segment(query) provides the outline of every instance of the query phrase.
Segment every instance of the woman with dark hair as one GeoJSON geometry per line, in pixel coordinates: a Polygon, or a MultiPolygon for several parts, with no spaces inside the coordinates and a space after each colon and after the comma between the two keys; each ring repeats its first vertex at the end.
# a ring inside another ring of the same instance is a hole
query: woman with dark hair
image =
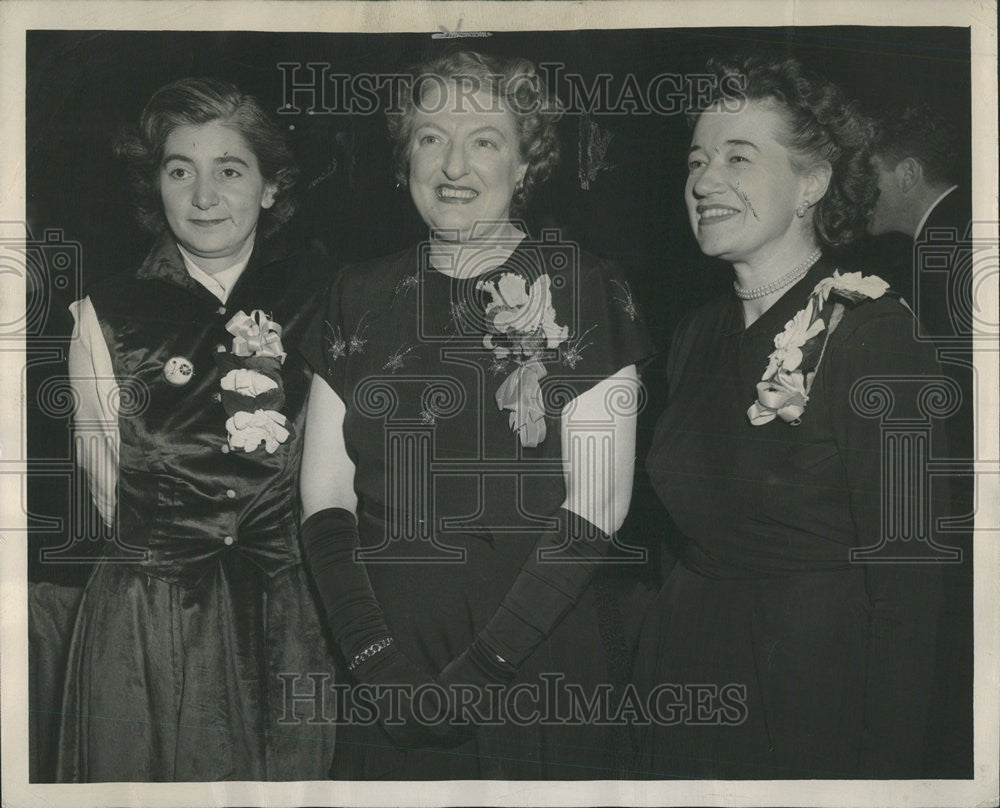
{"type": "Polygon", "coordinates": [[[332,725],[311,725],[288,707],[288,674],[328,671],[332,664],[298,552],[297,496],[302,426],[311,373],[295,349],[330,279],[324,262],[269,237],[292,215],[296,171],[290,150],[258,101],[223,81],[190,78],[161,87],[143,110],[137,131],[126,133],[117,145],[135,184],[140,222],[157,240],[139,270],[105,280],[71,307],[77,323],[68,363],[77,401],[78,454],[97,506],[116,538],[87,584],[74,629],[64,695],[57,776],[60,781],[292,780],[325,778],[332,755],[332,725]]]}
{"type": "Polygon", "coordinates": [[[555,123],[560,111],[529,61],[460,53],[420,66],[389,123],[397,154],[397,175],[430,230],[429,241],[395,255],[343,270],[305,350],[314,369],[303,463],[303,547],[354,688],[334,762],[334,776],[362,779],[567,779],[621,776],[623,743],[614,730],[573,711],[569,689],[592,704],[620,675],[624,655],[615,610],[594,572],[622,551],[611,538],[626,516],[631,486],[639,386],[635,365],[650,349],[627,285],[610,266],[548,232],[530,240],[516,216],[559,157],[555,123]]]}
{"type": "MultiPolygon", "coordinates": [[[[721,92],[694,113],[686,196],[691,225],[703,253],[732,263],[735,291],[692,313],[676,330],[667,367],[669,402],[659,420],[647,466],[655,489],[684,536],[679,559],[647,617],[636,665],[637,676],[653,702],[673,706],[673,722],[652,723],[645,735],[638,769],[647,777],[761,778],[918,777],[932,670],[940,569],[920,562],[917,542],[882,548],[882,507],[903,508],[910,491],[881,490],[881,423],[868,412],[859,382],[865,377],[938,375],[933,351],[913,339],[913,315],[876,275],[842,274],[831,250],[863,233],[875,186],[869,168],[870,125],[834,86],[808,73],[793,59],[756,58],[712,64],[721,92]]],[[[905,417],[912,403],[899,395],[894,415],[905,417]]]]}

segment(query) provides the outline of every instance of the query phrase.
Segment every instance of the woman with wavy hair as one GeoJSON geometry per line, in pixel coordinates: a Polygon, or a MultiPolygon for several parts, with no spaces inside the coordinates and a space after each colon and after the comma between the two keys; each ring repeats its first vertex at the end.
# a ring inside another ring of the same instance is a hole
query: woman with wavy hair
{"type": "Polygon", "coordinates": [[[306,349],[315,374],[308,412],[302,482],[303,546],[353,687],[334,762],[335,776],[362,779],[566,779],[615,777],[614,761],[624,746],[614,731],[573,713],[566,696],[570,685],[590,704],[613,680],[622,654],[611,608],[593,581],[597,568],[619,551],[611,538],[629,508],[639,384],[635,365],[649,350],[628,286],[610,265],[547,232],[530,239],[518,217],[559,156],[555,125],[559,110],[530,62],[464,52],[419,66],[389,121],[397,157],[396,174],[430,230],[428,242],[342,271],[306,349]]]}
{"type": "MultiPolygon", "coordinates": [[[[641,751],[639,770],[648,777],[757,778],[918,777],[933,662],[940,568],[908,561],[918,542],[883,547],[882,508],[904,508],[910,490],[881,490],[881,423],[866,410],[860,381],[866,377],[938,375],[932,349],[914,341],[913,315],[876,275],[841,272],[833,249],[861,235],[875,195],[869,166],[871,127],[835,86],[809,73],[796,60],[759,57],[710,64],[721,90],[694,114],[685,195],[693,232],[703,252],[733,264],[734,290],[688,316],[676,330],[668,361],[669,402],[658,422],[647,466],[655,489],[684,536],[679,559],[647,617],[635,670],[652,702],[673,706],[672,721],[650,724],[641,751]]],[[[912,404],[901,393],[894,416],[904,417],[912,404]]]]}
{"type": "Polygon", "coordinates": [[[96,505],[115,537],[86,586],[72,637],[62,710],[57,777],[60,781],[322,780],[332,759],[333,724],[305,724],[311,712],[288,711],[285,676],[328,670],[332,663],[299,555],[297,497],[305,405],[311,373],[296,349],[330,277],[326,263],[274,235],[295,211],[291,193],[297,173],[290,149],[257,100],[228,83],[208,78],[186,78],[159,88],[143,110],[137,129],[124,134],[118,145],[135,185],[139,221],[156,239],[141,267],[101,282],[71,307],[77,324],[68,362],[78,404],[73,425],[91,438],[80,442],[79,456],[96,505]]]}

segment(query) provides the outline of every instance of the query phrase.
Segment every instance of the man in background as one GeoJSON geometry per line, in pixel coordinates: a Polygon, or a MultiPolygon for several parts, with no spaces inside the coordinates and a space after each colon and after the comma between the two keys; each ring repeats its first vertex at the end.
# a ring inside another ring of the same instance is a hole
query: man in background
{"type": "Polygon", "coordinates": [[[953,123],[927,107],[909,107],[889,117],[881,124],[873,164],[877,177],[879,196],[867,228],[872,236],[896,232],[913,238],[915,259],[908,277],[891,278],[893,285],[916,311],[924,328],[923,333],[932,338],[968,337],[972,330],[963,305],[971,296],[971,266],[967,247],[971,215],[970,187],[961,184],[963,150],[953,123]],[[932,253],[942,261],[926,261],[932,253]]]}

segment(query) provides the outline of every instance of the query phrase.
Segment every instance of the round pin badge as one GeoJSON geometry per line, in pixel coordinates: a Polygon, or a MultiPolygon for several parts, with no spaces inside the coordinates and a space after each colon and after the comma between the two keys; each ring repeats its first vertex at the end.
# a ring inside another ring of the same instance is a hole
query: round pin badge
{"type": "Polygon", "coordinates": [[[163,371],[164,377],[169,384],[176,386],[182,386],[188,383],[194,375],[193,365],[190,360],[182,356],[176,356],[171,358],[164,364],[163,371]]]}

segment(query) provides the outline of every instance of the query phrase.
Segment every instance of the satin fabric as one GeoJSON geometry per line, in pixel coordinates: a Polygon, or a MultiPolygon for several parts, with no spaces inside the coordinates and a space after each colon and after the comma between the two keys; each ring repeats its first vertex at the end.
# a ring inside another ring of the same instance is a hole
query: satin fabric
{"type": "Polygon", "coordinates": [[[297,482],[305,404],[311,373],[294,349],[329,277],[325,262],[277,243],[259,243],[224,306],[188,274],[174,242],[163,238],[136,273],[109,281],[90,293],[124,398],[119,416],[121,438],[117,535],[86,587],[74,625],[65,678],[56,778],[61,781],[299,780],[325,778],[332,758],[335,727],[331,719],[308,723],[318,704],[290,698],[332,681],[333,663],[300,560],[297,533],[297,482]],[[280,371],[290,436],[274,453],[227,451],[226,412],[221,402],[220,369],[214,355],[232,348],[232,335],[224,328],[234,313],[264,308],[284,328],[282,340],[289,355],[280,371]],[[192,362],[194,374],[185,385],[171,384],[163,371],[167,359],[180,356],[192,362]]]}

